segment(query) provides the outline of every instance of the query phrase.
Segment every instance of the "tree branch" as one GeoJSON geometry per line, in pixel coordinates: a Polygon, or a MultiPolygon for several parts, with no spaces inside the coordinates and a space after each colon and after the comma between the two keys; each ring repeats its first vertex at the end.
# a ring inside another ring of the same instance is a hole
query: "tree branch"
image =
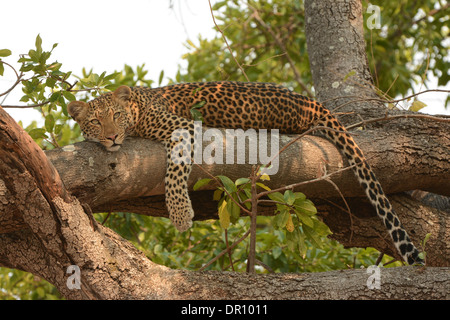
{"type": "Polygon", "coordinates": [[[259,275],[213,272],[193,272],[169,269],[152,263],[132,245],[107,228],[100,225],[95,229],[77,199],[69,196],[63,184],[59,182],[59,176],[44,154],[8,115],[0,108],[0,168],[1,178],[0,207],[11,202],[28,227],[6,233],[0,233],[0,265],[24,270],[49,280],[67,299],[259,299],[292,299],[337,298],[349,299],[365,297],[376,298],[403,298],[445,299],[447,294],[446,289],[450,281],[449,268],[431,268],[423,269],[411,268],[381,269],[381,275],[383,290],[372,290],[367,288],[367,281],[370,275],[363,270],[338,271],[326,273],[291,275],[287,277],[282,274],[259,275]],[[68,266],[78,266],[81,271],[81,290],[68,289],[68,266]],[[439,286],[429,281],[430,277],[438,280],[439,286]],[[271,289],[251,290],[256,287],[271,289]]]}

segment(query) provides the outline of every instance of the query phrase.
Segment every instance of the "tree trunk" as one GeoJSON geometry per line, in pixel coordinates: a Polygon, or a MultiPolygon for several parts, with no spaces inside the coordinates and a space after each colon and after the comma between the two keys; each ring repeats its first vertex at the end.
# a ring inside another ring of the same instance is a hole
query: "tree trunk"
{"type": "MultiPolygon", "coordinates": [[[[163,197],[165,165],[164,148],[155,142],[139,139],[129,139],[118,153],[108,153],[96,144],[85,142],[44,153],[20,127],[0,107],[0,265],[24,270],[49,280],[67,299],[350,299],[449,299],[448,287],[450,283],[448,214],[425,206],[403,194],[389,197],[416,245],[430,231],[432,235],[427,247],[427,263],[435,268],[415,268],[409,267],[380,269],[380,289],[369,289],[368,281],[374,277],[364,269],[308,274],[280,274],[256,275],[221,272],[194,272],[174,270],[154,264],[129,243],[107,228],[97,225],[90,214],[90,207],[94,211],[119,210],[167,216],[163,197]],[[80,268],[81,289],[74,287],[70,265],[80,268]]],[[[388,123],[385,131],[376,130],[376,126],[356,132],[355,139],[364,151],[387,193],[400,192],[418,188],[449,195],[449,123],[409,120],[388,123]]],[[[334,40],[355,48],[350,53],[324,45],[318,55],[310,54],[311,64],[324,68],[337,68],[341,58],[354,61],[351,67],[342,67],[338,73],[328,70],[323,76],[340,75],[339,86],[330,78],[321,84],[320,70],[312,72],[319,98],[324,99],[330,91],[332,97],[348,94],[343,79],[348,69],[356,68],[356,77],[370,82],[363,46],[361,11],[359,1],[306,1],[308,48],[314,50],[314,39],[330,40],[325,30],[332,29],[334,40]],[[325,24],[318,22],[321,17],[327,19],[325,24]]],[[[349,203],[352,216],[324,200],[340,201],[337,191],[327,182],[308,184],[303,190],[319,207],[325,222],[330,226],[335,236],[347,246],[374,246],[385,252],[394,254],[384,228],[364,198],[352,173],[347,170],[333,175],[333,180],[349,203]]],[[[321,177],[324,162],[328,173],[336,171],[348,165],[334,146],[320,137],[305,137],[283,153],[278,174],[271,178],[272,187],[321,177]]],[[[197,219],[216,217],[216,205],[211,199],[211,190],[191,193],[197,219]]],[[[223,174],[233,178],[248,176],[250,166],[201,165],[214,175],[223,174]]],[[[190,179],[190,188],[205,173],[196,167],[190,179]]],[[[271,214],[273,207],[260,208],[263,213],[271,214]]],[[[293,137],[281,137],[282,147],[293,137]]],[[[369,89],[364,96],[372,96],[369,89]]]]}
{"type": "MultiPolygon", "coordinates": [[[[393,116],[398,118],[387,121],[372,122],[364,126],[364,130],[353,131],[355,139],[364,151],[370,163],[374,165],[376,173],[387,193],[420,189],[448,196],[448,186],[444,185],[431,188],[411,185],[400,177],[407,172],[412,174],[406,179],[410,182],[422,179],[422,175],[415,171],[416,165],[429,168],[428,163],[430,158],[439,157],[444,161],[439,165],[445,171],[450,171],[450,126],[448,122],[439,122],[424,118],[407,118],[418,115],[412,112],[397,110],[389,110],[375,91],[367,60],[366,45],[363,35],[363,10],[361,0],[343,0],[337,1],[329,0],[319,1],[305,0],[305,6],[307,43],[311,69],[318,100],[323,102],[329,109],[341,113],[340,120],[345,125],[359,123],[363,120],[393,116]],[[394,170],[386,170],[387,177],[379,172],[392,165],[400,167],[401,172],[394,170]],[[375,143],[374,157],[367,153],[375,143]],[[404,190],[393,190],[390,185],[395,185],[404,190]],[[421,147],[416,144],[420,139],[424,143],[421,147]],[[409,157],[416,152],[415,160],[409,157]]],[[[412,214],[407,218],[401,217],[407,226],[408,232],[413,234],[414,242],[418,243],[425,237],[423,233],[416,237],[421,230],[431,234],[434,238],[445,240],[436,248],[436,265],[449,265],[450,248],[449,243],[448,212],[437,210],[417,201],[408,195],[403,194],[395,196],[393,204],[397,212],[408,211],[412,214]],[[425,231],[424,226],[438,223],[438,229],[425,231]]],[[[340,234],[345,234],[347,239],[355,234],[353,229],[341,229],[343,233],[335,232],[335,238],[342,242],[340,234]]],[[[333,208],[329,216],[333,221],[343,216],[333,208]]],[[[382,249],[381,252],[390,252],[390,249],[382,249]]],[[[351,243],[344,241],[346,247],[351,243]]]]}

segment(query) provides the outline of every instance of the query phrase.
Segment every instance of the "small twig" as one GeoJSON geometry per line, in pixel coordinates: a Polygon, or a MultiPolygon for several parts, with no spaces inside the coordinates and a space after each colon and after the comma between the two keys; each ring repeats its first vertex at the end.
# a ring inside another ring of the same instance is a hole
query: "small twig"
{"type": "Polygon", "coordinates": [[[331,179],[327,178],[325,181],[331,184],[339,194],[341,198],[345,204],[349,214],[350,219],[350,223],[351,227],[350,226],[351,232],[349,241],[351,242],[352,241],[353,233],[353,223],[352,214],[349,206],[345,198],[341,192],[339,188],[331,179]]]}
{"type": "Polygon", "coordinates": [[[235,271],[232,259],[232,255],[231,250],[228,243],[228,231],[229,230],[225,229],[225,238],[226,246],[230,262],[231,267],[233,271],[235,271]]]}
{"type": "Polygon", "coordinates": [[[375,79],[378,87],[379,85],[379,81],[377,71],[374,55],[373,48],[373,31],[371,27],[370,36],[370,43],[371,55],[373,66],[374,71],[375,75],[375,79]]]}
{"type": "Polygon", "coordinates": [[[386,266],[398,260],[399,259],[394,258],[393,259],[384,264],[384,266],[386,266]]]}
{"type": "Polygon", "coordinates": [[[253,16],[256,20],[271,36],[282,51],[286,53],[286,58],[293,71],[295,79],[302,89],[306,92],[308,96],[313,97],[313,94],[302,80],[299,72],[293,60],[290,56],[288,52],[286,47],[281,40],[275,33],[270,26],[265,23],[259,15],[257,9],[252,7],[253,11],[253,16]]]}
{"type": "Polygon", "coordinates": [[[206,264],[199,269],[198,271],[202,271],[204,270],[221,257],[225,254],[230,250],[231,250],[235,247],[241,242],[245,239],[247,238],[250,233],[250,230],[248,230],[244,235],[235,242],[228,248],[224,250],[212,259],[206,264]]]}
{"type": "Polygon", "coordinates": [[[111,208],[108,213],[104,220],[102,221],[101,225],[104,225],[110,216],[112,212],[112,208],[111,208]]]}
{"type": "Polygon", "coordinates": [[[250,81],[244,70],[237,60],[236,59],[226,38],[223,32],[219,26],[217,24],[214,15],[212,7],[211,2],[212,1],[208,0],[210,8],[212,18],[215,25],[219,32],[221,33],[222,37],[224,40],[229,51],[235,62],[245,77],[248,82],[250,82],[250,81]]]}
{"type": "Polygon", "coordinates": [[[255,273],[256,248],[256,232],[257,210],[258,201],[257,194],[256,183],[258,179],[257,171],[253,165],[251,176],[251,202],[252,208],[250,220],[250,244],[248,258],[247,271],[252,274],[255,273]]]}
{"type": "Polygon", "coordinates": [[[90,221],[91,226],[94,231],[96,231],[98,230],[98,226],[97,222],[94,217],[93,214],[92,210],[88,204],[86,203],[81,203],[81,205],[85,213],[88,217],[90,221]]]}
{"type": "Polygon", "coordinates": [[[440,122],[445,122],[450,123],[450,117],[448,118],[444,117],[437,117],[428,115],[420,114],[409,114],[405,115],[396,115],[390,116],[386,115],[383,117],[366,120],[364,120],[358,123],[346,127],[347,130],[364,125],[370,123],[382,121],[386,121],[395,119],[404,118],[415,118],[426,119],[435,121],[440,122]]]}
{"type": "MultiPolygon", "coordinates": [[[[315,131],[320,130],[324,130],[333,131],[339,133],[343,133],[343,131],[327,127],[321,126],[315,126],[305,131],[285,145],[284,147],[280,149],[276,155],[267,163],[266,167],[269,167],[272,162],[284,151],[290,146],[307,135],[315,131]]],[[[259,172],[258,177],[257,175],[258,180],[264,173],[265,169],[261,170],[260,169],[261,165],[257,168],[257,172],[259,172]]],[[[344,132],[351,135],[354,133],[344,132]]]]}
{"type": "MultiPolygon", "coordinates": [[[[21,106],[15,105],[1,105],[1,107],[6,108],[16,108],[23,109],[30,108],[41,107],[50,103],[52,103],[48,100],[45,101],[37,104],[21,106]]],[[[101,90],[98,88],[93,88],[74,90],[70,88],[69,89],[63,90],[60,91],[63,92],[87,92],[97,90],[101,90]]],[[[76,85],[77,82],[75,82],[72,86],[72,87],[76,85]]]]}
{"type": "Polygon", "coordinates": [[[255,262],[259,265],[263,267],[267,270],[270,272],[268,273],[274,273],[274,270],[267,265],[265,264],[261,261],[257,259],[255,259],[255,262]]]}
{"type": "Polygon", "coordinates": [[[284,187],[282,187],[268,191],[262,192],[257,194],[258,199],[262,197],[266,196],[271,193],[283,191],[296,188],[297,187],[302,185],[316,182],[324,180],[329,178],[334,175],[338,173],[341,173],[354,167],[360,165],[360,163],[355,163],[355,164],[338,170],[315,179],[310,180],[292,184],[284,187]]]}
{"type": "Polygon", "coordinates": [[[2,61],[2,63],[8,66],[13,70],[15,74],[17,79],[15,82],[9,89],[2,93],[0,93],[0,97],[6,95],[8,95],[22,80],[24,74],[22,71],[19,75],[13,66],[6,62],[2,61]]]}
{"type": "Polygon", "coordinates": [[[384,255],[385,254],[381,252],[378,257],[375,263],[375,265],[376,265],[378,266],[381,262],[384,255]]]}
{"type": "Polygon", "coordinates": [[[271,59],[279,57],[286,55],[287,55],[287,52],[284,53],[275,55],[265,59],[264,60],[254,64],[242,64],[247,67],[252,67],[257,66],[271,59]]]}
{"type": "Polygon", "coordinates": [[[333,113],[340,108],[344,106],[352,103],[363,102],[371,101],[383,103],[391,103],[393,104],[404,101],[422,94],[432,92],[439,92],[450,93],[450,90],[440,89],[429,89],[411,95],[400,99],[393,100],[389,100],[378,98],[373,98],[365,97],[367,98],[362,98],[359,96],[352,95],[342,96],[331,98],[323,101],[320,103],[324,104],[330,101],[333,101],[341,99],[349,99],[356,98],[356,100],[354,100],[350,101],[338,106],[332,110],[331,110],[333,113]]]}

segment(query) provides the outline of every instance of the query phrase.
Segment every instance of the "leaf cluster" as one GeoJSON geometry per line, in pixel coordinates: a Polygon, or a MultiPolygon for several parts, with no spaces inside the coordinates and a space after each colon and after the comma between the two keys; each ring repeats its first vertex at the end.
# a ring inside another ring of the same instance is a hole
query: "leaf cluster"
{"type": "MultiPolygon", "coordinates": [[[[308,94],[303,88],[302,83],[309,89],[313,88],[306,46],[304,0],[282,0],[240,1],[218,1],[213,7],[215,19],[230,44],[230,49],[226,46],[220,33],[210,41],[199,36],[195,45],[192,40],[187,41],[186,46],[190,51],[184,57],[188,63],[186,71],[177,76],[179,80],[187,82],[192,81],[224,80],[245,81],[245,78],[233,59],[232,54],[243,68],[250,81],[273,82],[283,84],[300,93],[308,94]],[[255,17],[260,17],[264,24],[255,17]],[[289,64],[289,57],[294,65],[289,64]],[[295,69],[299,77],[295,77],[295,69]]],[[[449,41],[449,11],[447,5],[438,0],[402,1],[389,2],[378,0],[369,3],[380,7],[381,29],[371,29],[364,23],[369,63],[373,76],[380,91],[394,97],[401,95],[405,96],[410,90],[415,91],[413,86],[428,87],[428,78],[432,75],[438,78],[438,86],[446,86],[450,80],[449,41]]],[[[366,13],[368,2],[363,1],[364,20],[370,19],[370,13],[366,13]]]]}

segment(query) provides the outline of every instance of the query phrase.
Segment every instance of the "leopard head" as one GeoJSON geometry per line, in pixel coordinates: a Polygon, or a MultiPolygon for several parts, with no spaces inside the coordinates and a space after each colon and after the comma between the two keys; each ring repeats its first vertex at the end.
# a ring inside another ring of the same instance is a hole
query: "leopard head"
{"type": "Polygon", "coordinates": [[[123,142],[127,134],[127,129],[133,125],[130,108],[131,102],[131,89],[126,86],[121,86],[113,92],[105,94],[89,102],[77,101],[70,102],[67,108],[68,112],[79,125],[86,140],[99,142],[106,147],[107,151],[117,151],[123,142]]]}

